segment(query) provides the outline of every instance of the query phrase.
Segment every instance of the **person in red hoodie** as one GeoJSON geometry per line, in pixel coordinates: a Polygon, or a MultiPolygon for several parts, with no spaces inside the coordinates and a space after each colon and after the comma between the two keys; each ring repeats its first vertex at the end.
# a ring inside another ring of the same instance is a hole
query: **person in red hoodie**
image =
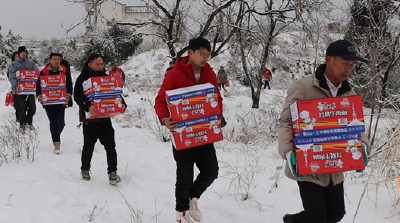
{"type": "MultiPolygon", "coordinates": [[[[173,145],[173,154],[177,167],[176,174],[177,174],[175,187],[176,207],[176,218],[177,222],[182,223],[192,222],[191,217],[196,221],[202,221],[202,215],[198,207],[197,201],[205,190],[210,186],[217,177],[219,168],[215,150],[213,143],[203,145],[182,150],[176,150],[173,145]],[[193,181],[194,176],[193,171],[195,163],[200,172],[196,179],[193,181]]],[[[218,82],[215,73],[207,62],[211,56],[211,45],[209,41],[201,37],[189,41],[188,52],[188,56],[178,58],[173,69],[167,72],[158,94],[155,100],[155,109],[160,122],[172,132],[177,128],[177,121],[172,120],[165,97],[165,91],[201,84],[210,83],[216,86],[221,118],[222,116],[222,98],[218,89],[218,82]]],[[[223,127],[226,123],[222,117],[221,127],[223,127]]]]}

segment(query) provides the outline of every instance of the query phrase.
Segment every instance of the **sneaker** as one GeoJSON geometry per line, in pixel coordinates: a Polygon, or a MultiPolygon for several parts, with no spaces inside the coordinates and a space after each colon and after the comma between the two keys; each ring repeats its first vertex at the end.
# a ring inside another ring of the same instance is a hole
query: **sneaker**
{"type": "Polygon", "coordinates": [[[113,171],[109,174],[108,175],[109,179],[109,183],[112,185],[114,185],[122,181],[119,175],[114,171],[113,171]]]}
{"type": "Polygon", "coordinates": [[[178,223],[192,223],[191,218],[190,220],[189,213],[190,211],[188,210],[186,211],[184,211],[180,212],[176,211],[176,219],[178,223]]]}
{"type": "Polygon", "coordinates": [[[54,144],[54,153],[58,155],[60,154],[60,142],[56,142],[52,143],[54,144]]]}
{"type": "Polygon", "coordinates": [[[82,170],[81,173],[83,179],[87,181],[91,180],[90,179],[90,173],[89,175],[90,170],[82,170]]]}
{"type": "Polygon", "coordinates": [[[190,216],[196,221],[202,221],[203,217],[202,218],[202,214],[198,207],[198,198],[192,198],[189,203],[190,216]]]}

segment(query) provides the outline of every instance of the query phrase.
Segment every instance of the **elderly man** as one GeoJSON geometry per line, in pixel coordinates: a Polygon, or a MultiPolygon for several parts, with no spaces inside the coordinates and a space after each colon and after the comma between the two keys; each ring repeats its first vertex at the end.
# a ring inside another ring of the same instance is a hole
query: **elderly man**
{"type": "MultiPolygon", "coordinates": [[[[288,92],[280,119],[278,142],[279,153],[285,160],[286,156],[289,164],[290,160],[290,155],[294,150],[292,123],[290,111],[290,105],[294,102],[300,100],[355,95],[347,79],[352,71],[355,61],[360,61],[367,62],[362,58],[357,56],[353,45],[349,42],[345,40],[339,40],[330,44],[326,51],[326,63],[319,66],[313,75],[298,80],[293,83],[288,92]]],[[[297,181],[304,210],[296,214],[286,214],[282,220],[286,223],[330,223],[339,222],[343,217],[345,213],[344,192],[343,185],[344,177],[343,172],[339,172],[322,174],[315,174],[299,176],[295,177],[287,163],[285,172],[288,177],[297,181]]],[[[361,133],[362,137],[363,147],[369,149],[369,142],[365,134],[361,133]]]]}
{"type": "MultiPolygon", "coordinates": [[[[67,96],[66,97],[67,102],[72,102],[72,93],[73,91],[72,80],[70,72],[65,66],[61,64],[62,58],[60,54],[56,53],[52,53],[50,56],[50,61],[45,66],[41,72],[36,86],[36,94],[40,103],[43,103],[42,91],[40,85],[41,77],[49,75],[65,75],[67,96]]],[[[60,154],[60,146],[61,142],[60,137],[65,125],[65,109],[68,105],[68,103],[64,105],[62,104],[45,105],[44,108],[48,117],[50,124],[50,130],[54,147],[54,154],[60,154]]]]}

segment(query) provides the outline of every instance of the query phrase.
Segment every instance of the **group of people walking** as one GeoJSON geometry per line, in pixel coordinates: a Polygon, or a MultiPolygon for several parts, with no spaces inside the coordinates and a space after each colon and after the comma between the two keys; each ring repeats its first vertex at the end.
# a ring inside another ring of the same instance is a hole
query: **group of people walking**
{"type": "MultiPolygon", "coordinates": [[[[353,45],[345,40],[340,40],[330,44],[326,51],[326,64],[320,65],[314,74],[295,81],[289,89],[280,118],[278,145],[278,150],[283,159],[287,159],[295,150],[290,109],[290,105],[295,101],[308,99],[356,95],[347,79],[352,70],[355,61],[366,61],[362,58],[357,56],[353,45]]],[[[96,119],[85,119],[84,111],[95,115],[95,109],[91,102],[84,95],[82,83],[91,77],[106,76],[102,56],[97,54],[90,55],[77,79],[73,89],[71,75],[69,69],[62,64],[62,55],[53,52],[48,63],[41,72],[39,76],[65,74],[67,78],[68,100],[72,102],[72,96],[79,107],[79,118],[83,125],[83,132],[84,140],[81,161],[81,175],[84,180],[90,180],[91,160],[95,143],[99,140],[107,152],[108,175],[110,184],[116,184],[122,180],[117,173],[117,157],[115,139],[115,132],[110,118],[96,119]]],[[[172,144],[172,153],[176,163],[175,206],[176,222],[181,223],[188,223],[203,220],[203,215],[199,207],[200,197],[218,176],[219,169],[214,143],[204,145],[178,151],[172,144]],[[200,173],[195,177],[193,170],[195,164],[200,173]]],[[[175,131],[178,126],[177,121],[172,119],[165,96],[166,91],[201,84],[210,83],[216,87],[221,118],[223,121],[223,100],[220,93],[220,89],[226,89],[221,84],[227,82],[227,74],[221,66],[217,76],[208,63],[211,53],[211,45],[209,41],[200,37],[189,41],[188,50],[188,55],[177,59],[167,72],[155,100],[155,110],[159,118],[159,122],[171,132],[175,131]]],[[[331,223],[340,222],[345,214],[344,192],[343,185],[344,177],[342,172],[295,176],[287,164],[286,175],[291,179],[296,180],[299,188],[304,210],[296,214],[286,214],[283,218],[284,223],[331,223]]],[[[34,101],[34,95],[17,95],[19,89],[15,74],[19,70],[38,70],[37,66],[27,59],[27,52],[25,47],[19,47],[18,54],[19,58],[11,64],[9,71],[9,77],[17,103],[17,112],[21,127],[32,126],[32,117],[35,112],[34,101]]],[[[46,112],[50,122],[50,129],[55,147],[55,151],[59,154],[60,135],[64,127],[65,106],[45,106],[46,112]]],[[[267,68],[264,73],[266,89],[272,77],[272,74],[267,68]]],[[[362,133],[362,144],[369,153],[370,148],[368,138],[362,133]]],[[[37,90],[38,102],[42,101],[39,86],[37,90]]],[[[112,70],[120,72],[114,63],[112,70]]],[[[222,128],[227,123],[221,122],[222,128]]],[[[124,100],[124,108],[127,106],[124,100]]]]}

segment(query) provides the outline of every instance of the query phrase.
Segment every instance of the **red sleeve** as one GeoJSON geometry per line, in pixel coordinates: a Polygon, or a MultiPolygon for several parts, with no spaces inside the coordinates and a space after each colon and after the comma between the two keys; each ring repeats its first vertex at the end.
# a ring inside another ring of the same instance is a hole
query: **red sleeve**
{"type": "Polygon", "coordinates": [[[155,107],[154,107],[159,119],[159,120],[161,124],[163,119],[170,116],[170,115],[167,103],[165,97],[165,91],[175,89],[172,70],[171,71],[167,73],[161,86],[157,96],[155,100],[155,107]]]}

